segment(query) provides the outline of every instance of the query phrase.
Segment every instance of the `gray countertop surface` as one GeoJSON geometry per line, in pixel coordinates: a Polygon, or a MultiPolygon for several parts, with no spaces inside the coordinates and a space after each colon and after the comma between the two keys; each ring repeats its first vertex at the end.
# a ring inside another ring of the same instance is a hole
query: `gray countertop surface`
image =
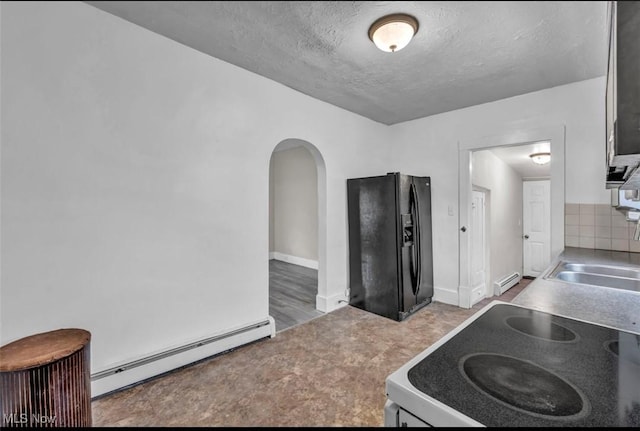
{"type": "Polygon", "coordinates": [[[515,304],[550,313],[640,334],[640,292],[583,284],[571,283],[559,280],[546,278],[561,261],[589,264],[598,264],[632,268],[640,271],[640,253],[587,249],[567,247],[549,266],[541,275],[534,280],[519,294],[511,302],[515,304]]]}

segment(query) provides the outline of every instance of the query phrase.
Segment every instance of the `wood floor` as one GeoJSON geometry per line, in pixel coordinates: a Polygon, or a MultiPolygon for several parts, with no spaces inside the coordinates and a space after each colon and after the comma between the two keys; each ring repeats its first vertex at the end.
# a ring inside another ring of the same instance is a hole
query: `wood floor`
{"type": "Polygon", "coordinates": [[[294,427],[321,426],[378,427],[383,425],[383,408],[386,400],[385,381],[387,376],[445,335],[492,300],[510,301],[531,281],[524,280],[500,296],[484,300],[467,309],[437,302],[431,303],[400,323],[350,306],[346,306],[280,332],[274,337],[253,343],[93,401],[92,412],[94,426],[223,427],[275,426],[294,427]]]}
{"type": "Polygon", "coordinates": [[[317,279],[317,270],[312,269],[273,259],[269,263],[269,314],[274,318],[277,332],[281,331],[306,322],[324,314],[316,309],[317,279]]]}
{"type": "MultiPolygon", "coordinates": [[[[276,332],[278,332],[309,321],[324,314],[316,309],[317,279],[317,270],[277,260],[271,259],[269,263],[269,314],[274,318],[276,326],[276,332]]],[[[500,299],[508,302],[532,280],[523,278],[519,285],[505,292],[500,299]]],[[[483,305],[496,298],[490,298],[482,300],[478,305],[483,305]]]]}

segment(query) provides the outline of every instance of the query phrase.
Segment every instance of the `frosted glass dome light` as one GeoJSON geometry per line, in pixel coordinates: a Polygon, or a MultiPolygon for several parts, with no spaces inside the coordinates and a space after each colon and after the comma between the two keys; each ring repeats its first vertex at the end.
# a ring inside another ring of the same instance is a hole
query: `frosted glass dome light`
{"type": "Polygon", "coordinates": [[[369,30],[369,37],[380,50],[387,52],[395,52],[407,46],[418,30],[418,22],[414,17],[404,14],[392,14],[379,19],[372,24],[369,30]]]}
{"type": "Polygon", "coordinates": [[[532,154],[529,156],[532,160],[535,163],[541,165],[548,163],[549,163],[550,159],[550,153],[546,152],[541,152],[543,153],[536,153],[532,154]]]}

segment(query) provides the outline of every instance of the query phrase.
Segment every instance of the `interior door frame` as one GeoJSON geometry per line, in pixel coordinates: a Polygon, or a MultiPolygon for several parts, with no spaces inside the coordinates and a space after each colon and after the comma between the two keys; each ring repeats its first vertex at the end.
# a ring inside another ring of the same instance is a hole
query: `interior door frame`
{"type": "Polygon", "coordinates": [[[544,141],[550,141],[551,160],[550,164],[551,196],[551,260],[564,250],[564,217],[565,195],[565,137],[566,129],[565,125],[555,125],[546,127],[524,130],[516,130],[498,135],[466,140],[458,142],[459,158],[459,272],[458,305],[463,308],[471,308],[471,254],[470,235],[467,234],[471,219],[471,207],[472,185],[471,180],[472,151],[502,146],[509,146],[544,141]]]}

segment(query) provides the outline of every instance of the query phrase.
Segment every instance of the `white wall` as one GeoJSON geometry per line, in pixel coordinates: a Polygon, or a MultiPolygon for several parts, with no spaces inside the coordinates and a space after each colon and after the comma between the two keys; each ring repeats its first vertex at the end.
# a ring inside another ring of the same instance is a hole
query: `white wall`
{"type": "Polygon", "coordinates": [[[601,77],[437,115],[391,126],[394,135],[393,170],[409,172],[419,172],[432,177],[433,238],[434,248],[434,283],[435,293],[434,300],[455,303],[450,293],[456,294],[459,284],[458,264],[459,258],[458,149],[459,143],[479,140],[498,135],[517,134],[519,130],[565,127],[566,202],[609,203],[611,194],[605,189],[604,133],[604,102],[605,78],[601,77]]]}
{"type": "Polygon", "coordinates": [[[92,331],[92,371],[264,318],[268,312],[268,165],[274,145],[288,138],[302,139],[315,145],[326,163],[326,220],[325,277],[319,273],[319,294],[328,299],[328,309],[335,308],[347,284],[346,178],[397,172],[432,176],[434,279],[436,289],[458,289],[458,142],[517,130],[560,125],[566,126],[566,202],[609,203],[610,195],[604,188],[604,77],[386,127],[317,100],[176,43],[81,2],[1,2],[1,68],[2,212],[0,342],[5,343],[26,335],[62,327],[81,327],[92,331]]]}
{"type": "Polygon", "coordinates": [[[493,283],[497,280],[516,271],[522,274],[523,255],[522,238],[522,178],[518,173],[488,150],[472,152],[472,184],[490,190],[490,234],[489,238],[490,254],[490,270],[489,279],[491,292],[493,289],[493,283]]]}
{"type": "Polygon", "coordinates": [[[271,159],[270,168],[270,179],[272,183],[270,220],[273,224],[270,252],[291,256],[308,260],[317,261],[318,257],[318,209],[317,175],[315,161],[309,151],[303,145],[295,148],[274,152],[271,159]]]}
{"type": "Polygon", "coordinates": [[[335,308],[347,285],[346,178],[388,172],[390,128],[311,98],[279,84],[186,47],[81,2],[2,2],[1,127],[2,152],[1,343],[61,327],[81,327],[92,332],[92,372],[266,318],[268,314],[268,228],[269,162],[274,146],[288,138],[304,139],[318,148],[326,164],[326,260],[324,290],[319,292],[335,308]]]}

